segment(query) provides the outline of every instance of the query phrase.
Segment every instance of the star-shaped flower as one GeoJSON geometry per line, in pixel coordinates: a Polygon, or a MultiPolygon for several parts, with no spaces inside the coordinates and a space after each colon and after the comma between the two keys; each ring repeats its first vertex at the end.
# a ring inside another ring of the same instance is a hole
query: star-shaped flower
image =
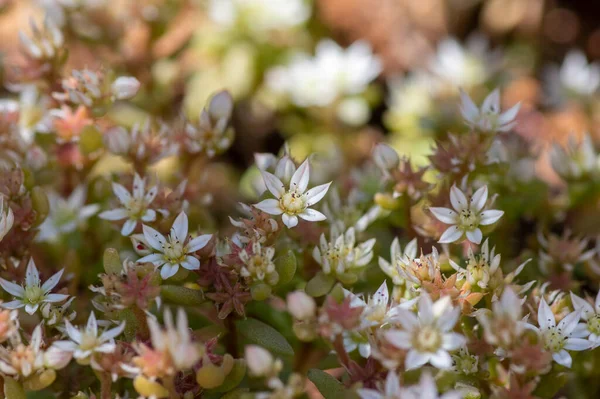
{"type": "Polygon", "coordinates": [[[520,102],[503,113],[500,112],[500,94],[498,89],[496,89],[485,98],[480,108],[476,106],[467,93],[462,90],[460,91],[461,99],[461,113],[468,125],[475,129],[485,132],[503,132],[508,131],[516,125],[515,119],[520,108],[520,102]]]}

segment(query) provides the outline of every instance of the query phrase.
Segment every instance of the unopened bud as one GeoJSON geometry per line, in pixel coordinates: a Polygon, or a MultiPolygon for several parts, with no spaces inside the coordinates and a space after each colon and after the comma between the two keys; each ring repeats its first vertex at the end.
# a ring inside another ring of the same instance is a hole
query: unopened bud
{"type": "Polygon", "coordinates": [[[24,380],[23,385],[24,389],[28,391],[38,391],[43,389],[47,387],[53,383],[56,378],[56,373],[53,369],[48,369],[39,374],[36,374],[24,380]]]}
{"type": "Polygon", "coordinates": [[[209,113],[211,117],[217,120],[220,119],[229,119],[231,115],[233,108],[233,99],[231,95],[228,91],[220,91],[213,96],[210,101],[208,108],[209,113]]]}
{"type": "Polygon", "coordinates": [[[129,99],[136,95],[140,87],[140,82],[136,78],[132,77],[119,77],[113,82],[112,87],[112,91],[115,96],[118,100],[129,99]]]}
{"type": "Polygon", "coordinates": [[[34,170],[39,170],[45,166],[46,166],[48,159],[46,152],[42,148],[38,146],[33,146],[28,150],[28,155],[26,161],[29,166],[34,170]]]}
{"type": "Polygon", "coordinates": [[[316,304],[313,298],[308,295],[302,291],[295,291],[288,294],[287,297],[287,306],[288,310],[293,317],[299,320],[305,320],[311,318],[315,315],[316,309],[316,304]]]}
{"type": "Polygon", "coordinates": [[[398,155],[396,151],[388,145],[382,143],[378,143],[375,147],[373,151],[373,157],[374,161],[379,168],[385,171],[397,168],[399,164],[400,160],[398,155]]]}
{"type": "Polygon", "coordinates": [[[267,376],[272,372],[274,364],[274,359],[270,352],[263,348],[259,346],[255,345],[247,345],[245,348],[245,357],[247,364],[247,366],[251,374],[257,377],[267,376]]]}
{"type": "Polygon", "coordinates": [[[41,224],[47,216],[49,212],[50,207],[47,195],[41,187],[37,186],[32,188],[31,192],[32,208],[37,212],[36,219],[36,225],[41,224]]]}
{"type": "Polygon", "coordinates": [[[226,374],[222,367],[217,366],[213,364],[209,361],[206,361],[203,365],[198,371],[196,375],[196,379],[199,385],[203,388],[208,389],[212,389],[218,387],[223,384],[226,374]]]}
{"type": "Polygon", "coordinates": [[[166,398],[170,395],[167,389],[157,382],[149,380],[142,376],[138,376],[134,379],[133,383],[135,390],[141,395],[145,397],[166,398]]]}

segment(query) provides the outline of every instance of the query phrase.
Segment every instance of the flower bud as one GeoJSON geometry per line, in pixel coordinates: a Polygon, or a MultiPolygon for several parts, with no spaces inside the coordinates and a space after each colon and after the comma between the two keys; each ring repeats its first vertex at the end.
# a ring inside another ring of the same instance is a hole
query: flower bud
{"type": "Polygon", "coordinates": [[[263,348],[259,346],[255,345],[247,345],[245,348],[245,357],[247,364],[249,370],[251,374],[257,377],[265,376],[271,373],[273,369],[274,363],[274,359],[270,352],[263,348]]]}
{"type": "Polygon", "coordinates": [[[48,159],[46,152],[39,146],[35,145],[29,149],[28,154],[26,161],[29,166],[34,170],[39,170],[46,166],[48,159]]]}
{"type": "Polygon", "coordinates": [[[288,294],[287,297],[287,304],[288,310],[292,315],[295,318],[299,320],[305,320],[311,318],[315,315],[316,309],[316,304],[313,298],[309,296],[303,291],[295,291],[288,294]]]}
{"type": "Polygon", "coordinates": [[[382,143],[378,143],[375,147],[373,151],[373,157],[374,161],[379,168],[385,171],[397,168],[399,165],[400,160],[398,154],[394,149],[387,145],[382,143]]]}
{"type": "Polygon", "coordinates": [[[170,395],[167,389],[157,382],[151,381],[142,376],[138,376],[134,379],[133,383],[135,390],[141,395],[145,397],[166,398],[170,395]]]}
{"type": "Polygon", "coordinates": [[[196,379],[199,385],[203,388],[208,389],[212,389],[218,387],[223,384],[226,374],[223,368],[215,365],[209,361],[206,361],[203,365],[198,371],[196,375],[196,379]]]}
{"type": "Polygon", "coordinates": [[[125,128],[121,127],[116,127],[108,130],[104,135],[104,141],[105,145],[111,153],[118,154],[124,154],[128,152],[131,144],[131,140],[129,134],[125,128]]]}
{"type": "Polygon", "coordinates": [[[140,87],[140,82],[136,78],[132,77],[119,77],[113,82],[112,87],[112,91],[115,96],[118,100],[130,99],[136,95],[140,87]]]}
{"type": "Polygon", "coordinates": [[[50,206],[48,198],[46,194],[42,188],[36,185],[31,191],[31,195],[32,205],[33,209],[37,212],[36,219],[36,225],[41,224],[47,216],[50,210],[50,206]]]}
{"type": "Polygon", "coordinates": [[[23,383],[23,387],[28,391],[38,391],[43,389],[47,387],[53,383],[56,378],[56,373],[53,369],[48,369],[39,374],[36,374],[26,379],[23,383]]]}
{"type": "Polygon", "coordinates": [[[231,95],[228,91],[220,91],[213,96],[210,101],[208,108],[209,113],[211,117],[217,120],[222,119],[228,119],[231,115],[233,108],[233,99],[231,95]]]}

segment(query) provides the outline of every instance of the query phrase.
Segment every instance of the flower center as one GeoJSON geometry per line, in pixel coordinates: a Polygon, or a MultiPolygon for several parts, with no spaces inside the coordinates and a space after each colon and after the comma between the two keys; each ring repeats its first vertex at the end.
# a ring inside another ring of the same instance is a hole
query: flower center
{"type": "Polygon", "coordinates": [[[598,335],[600,335],[600,314],[596,314],[592,316],[591,316],[588,321],[588,330],[592,333],[598,335]]]}
{"type": "Polygon", "coordinates": [[[24,297],[25,301],[29,302],[31,304],[36,304],[40,302],[43,298],[44,296],[44,291],[38,286],[27,286],[25,289],[24,297]]]}
{"type": "Polygon", "coordinates": [[[281,208],[285,210],[287,214],[295,215],[300,213],[306,209],[305,199],[304,199],[303,195],[298,193],[297,191],[293,190],[294,191],[289,191],[283,194],[280,200],[280,204],[281,208]]]}
{"type": "Polygon", "coordinates": [[[546,349],[547,349],[553,352],[558,352],[564,348],[565,342],[567,338],[563,336],[560,332],[555,329],[550,329],[544,332],[544,341],[546,349]]]}
{"type": "Polygon", "coordinates": [[[435,328],[431,326],[425,326],[415,331],[414,340],[414,345],[417,350],[421,352],[436,352],[439,348],[442,341],[442,337],[439,331],[435,328]]]}
{"type": "Polygon", "coordinates": [[[97,345],[98,347],[98,340],[96,336],[91,334],[83,333],[81,338],[80,349],[85,351],[86,350],[93,350],[97,345]]]}
{"type": "Polygon", "coordinates": [[[126,205],[126,208],[131,218],[140,218],[142,217],[145,210],[145,204],[143,198],[137,198],[133,197],[126,205]]]}
{"type": "Polygon", "coordinates": [[[186,251],[184,245],[178,240],[173,240],[173,242],[169,236],[166,243],[163,246],[163,251],[165,260],[172,264],[176,264],[181,262],[185,259],[186,251]]]}
{"type": "Polygon", "coordinates": [[[468,230],[475,228],[479,225],[479,218],[477,214],[469,209],[463,209],[459,215],[460,220],[460,224],[463,229],[468,230]]]}

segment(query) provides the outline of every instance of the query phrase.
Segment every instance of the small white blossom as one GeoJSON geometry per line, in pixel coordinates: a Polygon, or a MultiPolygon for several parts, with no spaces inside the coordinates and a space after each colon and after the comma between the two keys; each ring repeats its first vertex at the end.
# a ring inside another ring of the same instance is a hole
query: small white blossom
{"type": "Polygon", "coordinates": [[[298,223],[298,217],[308,221],[321,221],[327,218],[320,212],[310,208],[322,199],[326,194],[331,183],[323,184],[307,190],[310,173],[310,166],[307,158],[292,175],[288,190],[277,176],[265,171],[261,171],[266,187],[277,199],[266,199],[254,205],[257,208],[271,215],[282,215],[283,223],[289,228],[295,227],[298,223]]]}
{"type": "Polygon", "coordinates": [[[597,93],[600,86],[600,63],[596,62],[589,62],[584,53],[580,50],[573,49],[567,53],[561,66],[552,65],[546,69],[544,79],[547,102],[556,105],[560,104],[571,97],[575,97],[580,100],[586,97],[590,97],[597,93]]]}
{"type": "Polygon", "coordinates": [[[398,314],[395,320],[403,326],[402,330],[394,329],[386,332],[386,337],[391,344],[399,348],[409,350],[405,362],[406,369],[414,369],[430,363],[435,367],[446,370],[452,366],[452,358],[448,352],[458,349],[466,343],[465,337],[452,331],[459,319],[460,309],[452,306],[450,297],[446,296],[441,298],[434,303],[426,292],[422,292],[418,301],[418,311],[417,316],[411,311],[399,307],[396,311],[398,314]]]}
{"type": "Polygon", "coordinates": [[[111,88],[113,93],[118,100],[130,99],[136,95],[140,87],[140,82],[136,78],[123,76],[116,79],[112,84],[111,88]]]}
{"type": "Polygon", "coordinates": [[[257,345],[247,345],[245,348],[245,357],[250,374],[256,377],[267,377],[275,375],[282,369],[283,365],[282,361],[279,359],[275,359],[269,351],[257,345]]]}
{"type": "Polygon", "coordinates": [[[188,240],[188,216],[183,212],[178,215],[173,224],[170,234],[166,237],[154,229],[146,225],[143,225],[144,238],[155,252],[138,260],[138,262],[151,262],[157,267],[161,267],[161,278],[166,279],[176,274],[180,266],[189,270],[198,270],[200,267],[200,261],[192,254],[205,246],[213,236],[209,234],[202,235],[188,240]]]}
{"type": "Polygon", "coordinates": [[[78,186],[66,200],[54,192],[49,192],[48,197],[50,208],[50,213],[40,227],[40,231],[37,237],[37,241],[56,241],[63,234],[72,232],[76,230],[80,224],[98,212],[100,208],[98,204],[85,205],[86,195],[85,186],[78,186]]]}
{"type": "Polygon", "coordinates": [[[145,184],[145,179],[143,179],[136,173],[134,178],[132,194],[123,185],[113,182],[112,187],[114,193],[123,207],[112,210],[105,211],[99,214],[99,217],[106,220],[118,220],[127,219],[121,230],[121,233],[124,237],[130,235],[136,227],[139,221],[146,222],[153,222],[156,218],[156,213],[153,209],[149,209],[149,206],[155,198],[157,194],[157,186],[152,187],[146,193],[145,184]]]}
{"type": "Polygon", "coordinates": [[[57,341],[52,345],[61,350],[73,353],[73,357],[81,364],[90,364],[93,353],[113,353],[116,348],[114,338],[122,333],[125,327],[125,321],[118,326],[99,333],[98,324],[94,312],[92,312],[89,317],[85,329],[81,329],[74,327],[67,319],[65,322],[66,332],[70,340],[57,341]]]}
{"type": "Polygon", "coordinates": [[[50,60],[56,57],[61,49],[63,48],[64,41],[64,37],[61,31],[50,18],[45,18],[42,26],[38,26],[33,20],[30,20],[30,26],[32,33],[31,37],[19,30],[19,38],[24,50],[25,50],[30,57],[39,60],[50,60]]]}
{"type": "Polygon", "coordinates": [[[480,108],[476,106],[467,93],[461,89],[460,91],[461,101],[461,112],[464,119],[471,128],[484,132],[505,132],[511,130],[516,124],[515,119],[520,108],[520,102],[503,113],[500,112],[500,93],[497,88],[485,98],[480,108]]]}
{"type": "Polygon", "coordinates": [[[477,286],[483,289],[486,289],[491,279],[497,271],[500,264],[501,257],[500,254],[495,254],[495,246],[489,251],[489,245],[487,238],[482,245],[480,254],[476,255],[474,254],[471,246],[469,246],[467,264],[465,269],[461,267],[450,258],[450,264],[458,273],[458,279],[465,279],[472,286],[477,286]]]}
{"type": "Polygon", "coordinates": [[[582,319],[585,323],[580,323],[574,331],[573,335],[577,337],[584,337],[589,340],[593,348],[600,346],[600,291],[597,295],[593,306],[588,301],[576,295],[571,292],[571,300],[575,311],[579,311],[582,319]]]}
{"type": "Polygon", "coordinates": [[[254,282],[261,282],[263,281],[270,285],[276,285],[279,280],[279,276],[276,269],[273,259],[276,250],[272,247],[263,247],[258,241],[254,241],[239,252],[239,257],[243,264],[239,272],[241,276],[254,282]]]}
{"type": "Polygon", "coordinates": [[[450,201],[453,209],[441,207],[431,207],[430,209],[434,216],[443,223],[452,225],[443,233],[438,242],[441,243],[451,243],[457,241],[466,235],[466,238],[473,243],[477,244],[481,243],[482,238],[482,232],[479,227],[490,225],[498,221],[505,212],[498,210],[482,210],[486,205],[488,194],[487,186],[483,186],[476,191],[469,200],[462,191],[453,185],[450,192],[450,201]]]}
{"type": "Polygon", "coordinates": [[[302,291],[295,291],[287,294],[287,307],[288,311],[295,319],[302,320],[310,319],[316,314],[317,306],[313,298],[302,291]]]}
{"type": "Polygon", "coordinates": [[[1,306],[7,309],[18,309],[24,307],[28,314],[34,314],[43,303],[53,303],[60,302],[67,299],[69,295],[51,293],[51,290],[58,284],[63,273],[64,269],[59,271],[42,284],[40,279],[38,271],[32,257],[27,266],[25,282],[25,286],[21,286],[0,278],[0,286],[7,292],[17,298],[11,302],[3,303],[1,306]]]}
{"type": "Polygon", "coordinates": [[[459,391],[449,391],[440,396],[437,386],[434,379],[428,371],[422,373],[418,384],[413,385],[406,387],[401,386],[397,373],[394,371],[390,371],[387,376],[381,391],[370,389],[359,389],[358,393],[361,399],[456,399],[463,398],[459,391]]]}
{"type": "Polygon", "coordinates": [[[417,255],[417,240],[416,238],[410,241],[404,249],[403,252],[397,237],[392,241],[391,250],[391,257],[390,262],[379,256],[379,265],[383,272],[391,278],[394,285],[403,285],[405,281],[406,275],[403,271],[406,267],[417,255]]]}
{"type": "Polygon", "coordinates": [[[538,322],[539,328],[530,324],[527,326],[536,331],[539,335],[546,350],[550,351],[555,362],[568,368],[572,366],[572,360],[571,355],[566,351],[580,351],[589,349],[592,346],[588,340],[574,337],[574,333],[580,319],[581,311],[579,310],[569,313],[557,324],[555,316],[546,301],[542,298],[539,305],[538,312],[538,322]]]}
{"type": "Polygon", "coordinates": [[[555,142],[550,150],[550,163],[555,172],[564,179],[580,179],[599,170],[599,158],[589,133],[586,133],[579,142],[573,134],[569,136],[566,148],[555,142]]]}
{"type": "Polygon", "coordinates": [[[391,147],[386,144],[382,143],[378,143],[373,150],[373,159],[375,163],[382,171],[386,176],[389,175],[390,170],[398,168],[400,162],[400,158],[397,152],[391,147]]]}
{"type": "Polygon", "coordinates": [[[14,222],[14,214],[12,210],[8,204],[5,205],[4,196],[0,193],[0,242],[5,237],[12,227],[14,222]]]}

